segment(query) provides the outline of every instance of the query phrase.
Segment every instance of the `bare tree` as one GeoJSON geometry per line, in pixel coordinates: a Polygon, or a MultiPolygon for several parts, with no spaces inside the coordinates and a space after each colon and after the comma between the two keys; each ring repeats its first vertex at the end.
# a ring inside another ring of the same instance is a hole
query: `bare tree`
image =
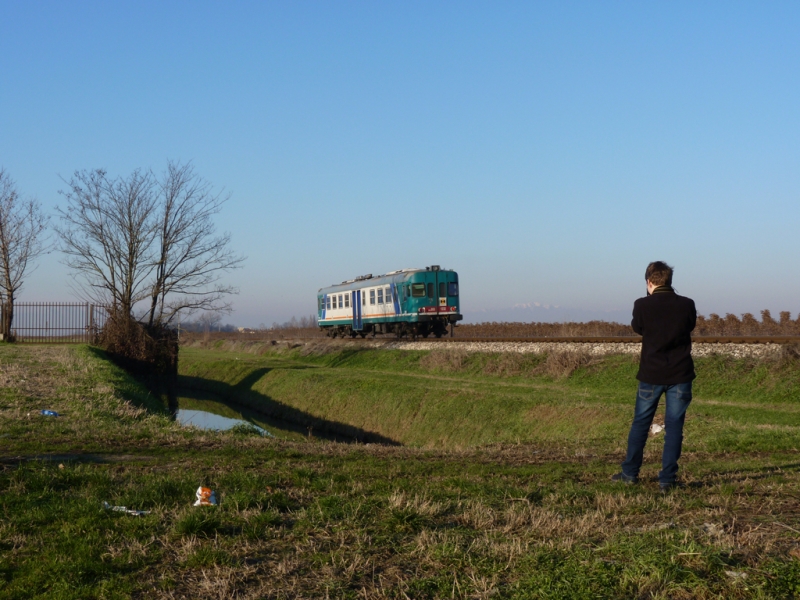
{"type": "Polygon", "coordinates": [[[4,169],[0,169],[0,305],[4,305],[0,325],[0,331],[6,339],[10,339],[14,313],[14,305],[17,295],[23,284],[25,275],[34,260],[46,251],[43,234],[47,227],[49,218],[41,212],[41,207],[35,200],[21,198],[14,183],[4,169]]]}
{"type": "Polygon", "coordinates": [[[201,314],[197,321],[200,325],[204,333],[208,333],[215,328],[220,328],[222,316],[218,312],[208,311],[201,314]]]}
{"type": "Polygon", "coordinates": [[[104,170],[76,172],[69,182],[69,189],[60,193],[68,200],[65,209],[59,209],[62,225],[56,229],[67,258],[65,262],[78,273],[82,280],[82,291],[92,299],[109,303],[123,314],[132,315],[138,302],[148,301],[143,320],[150,324],[169,325],[177,315],[198,310],[222,313],[230,311],[230,304],[225,302],[226,295],[238,293],[235,288],[220,284],[221,274],[239,267],[244,259],[230,251],[230,234],[215,234],[213,218],[220,210],[226,199],[195,173],[191,164],[170,163],[160,181],[150,172],[135,171],[127,178],[109,179],[104,170]]]}
{"type": "Polygon", "coordinates": [[[63,223],[55,229],[61,240],[61,248],[67,257],[65,262],[83,279],[82,289],[94,300],[110,303],[115,310],[127,315],[131,314],[135,304],[148,297],[150,285],[147,280],[153,271],[153,244],[156,234],[153,217],[156,205],[155,182],[152,173],[136,170],[127,178],[109,179],[105,171],[99,170],[76,172],[68,184],[70,189],[60,192],[68,202],[64,209],[58,208],[63,223]]]}
{"type": "Polygon", "coordinates": [[[191,163],[183,164],[170,161],[159,185],[160,199],[157,216],[156,251],[155,274],[150,293],[149,324],[168,324],[181,312],[190,314],[198,310],[229,314],[231,307],[224,297],[239,292],[235,287],[219,284],[222,274],[240,266],[245,258],[234,254],[230,247],[230,233],[216,235],[213,219],[228,197],[214,191],[211,185],[196,174],[191,163]]]}

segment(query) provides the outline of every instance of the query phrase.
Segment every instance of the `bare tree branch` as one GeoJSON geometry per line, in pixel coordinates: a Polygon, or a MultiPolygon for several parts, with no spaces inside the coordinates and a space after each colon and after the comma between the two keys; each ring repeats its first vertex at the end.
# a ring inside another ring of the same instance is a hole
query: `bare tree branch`
{"type": "Polygon", "coordinates": [[[48,226],[49,218],[41,212],[41,205],[34,200],[21,198],[14,183],[4,169],[0,169],[0,304],[4,305],[0,327],[0,331],[8,340],[10,337],[16,296],[22,287],[25,276],[34,260],[47,250],[43,234],[48,226]]]}
{"type": "Polygon", "coordinates": [[[152,217],[156,205],[155,184],[152,174],[135,171],[127,178],[109,179],[105,171],[99,170],[76,172],[68,184],[70,189],[59,192],[68,200],[65,209],[57,209],[61,216],[61,225],[55,229],[61,240],[61,249],[67,256],[65,263],[77,272],[85,284],[84,288],[98,301],[110,301],[114,308],[130,315],[135,304],[148,296],[146,281],[154,268],[152,245],[156,234],[152,217]]]}
{"type": "Polygon", "coordinates": [[[230,312],[230,304],[223,301],[226,296],[239,293],[235,287],[218,284],[223,274],[239,267],[245,258],[233,253],[230,247],[230,234],[216,235],[213,219],[229,196],[214,191],[211,185],[196,174],[191,163],[183,164],[170,161],[160,183],[160,213],[157,238],[158,253],[154,280],[150,295],[151,301],[149,323],[169,324],[180,312],[190,314],[197,310],[220,312],[230,312]]]}

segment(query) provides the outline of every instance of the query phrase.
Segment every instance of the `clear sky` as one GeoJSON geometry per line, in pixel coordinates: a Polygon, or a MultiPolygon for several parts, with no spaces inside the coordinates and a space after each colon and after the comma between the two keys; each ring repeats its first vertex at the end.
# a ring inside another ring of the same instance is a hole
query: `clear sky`
{"type": "MultiPolygon", "coordinates": [[[[700,313],[800,311],[799,242],[800,207],[800,2],[164,2],[24,2],[0,0],[0,162],[23,193],[37,198],[49,212],[64,199],[57,194],[74,170],[101,168],[125,176],[138,167],[162,171],[168,159],[193,162],[197,173],[232,195],[219,220],[219,229],[232,232],[234,249],[248,256],[245,267],[226,279],[241,288],[230,323],[256,325],[314,313],[317,288],[367,273],[438,264],[460,273],[463,310],[468,320],[491,319],[516,305],[559,305],[562,312],[516,311],[527,318],[627,316],[635,298],[644,294],[643,270],[651,259],[674,264],[677,291],[695,298],[700,313]]],[[[21,294],[26,300],[70,300],[69,275],[54,252],[42,260],[21,294]]]]}

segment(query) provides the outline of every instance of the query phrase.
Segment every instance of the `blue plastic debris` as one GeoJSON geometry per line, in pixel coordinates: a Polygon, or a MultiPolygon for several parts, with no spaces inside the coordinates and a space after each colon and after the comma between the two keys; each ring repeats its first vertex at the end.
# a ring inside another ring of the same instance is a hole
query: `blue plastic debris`
{"type": "Polygon", "coordinates": [[[42,409],[41,412],[42,415],[47,416],[57,417],[60,415],[55,411],[42,409]]]}

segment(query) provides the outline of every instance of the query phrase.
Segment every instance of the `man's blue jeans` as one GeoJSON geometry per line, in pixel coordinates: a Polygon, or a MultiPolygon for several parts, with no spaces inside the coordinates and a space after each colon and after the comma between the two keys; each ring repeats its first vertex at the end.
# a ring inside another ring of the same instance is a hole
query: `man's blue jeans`
{"type": "Polygon", "coordinates": [[[629,434],[626,460],[622,464],[622,471],[627,477],[634,478],[638,477],[643,458],[643,453],[649,430],[662,395],[666,395],[665,436],[662,460],[662,469],[658,476],[661,484],[669,484],[675,481],[682,447],[685,413],[692,399],[692,382],[670,385],[656,385],[640,382],[638,387],[634,418],[629,434]]]}

